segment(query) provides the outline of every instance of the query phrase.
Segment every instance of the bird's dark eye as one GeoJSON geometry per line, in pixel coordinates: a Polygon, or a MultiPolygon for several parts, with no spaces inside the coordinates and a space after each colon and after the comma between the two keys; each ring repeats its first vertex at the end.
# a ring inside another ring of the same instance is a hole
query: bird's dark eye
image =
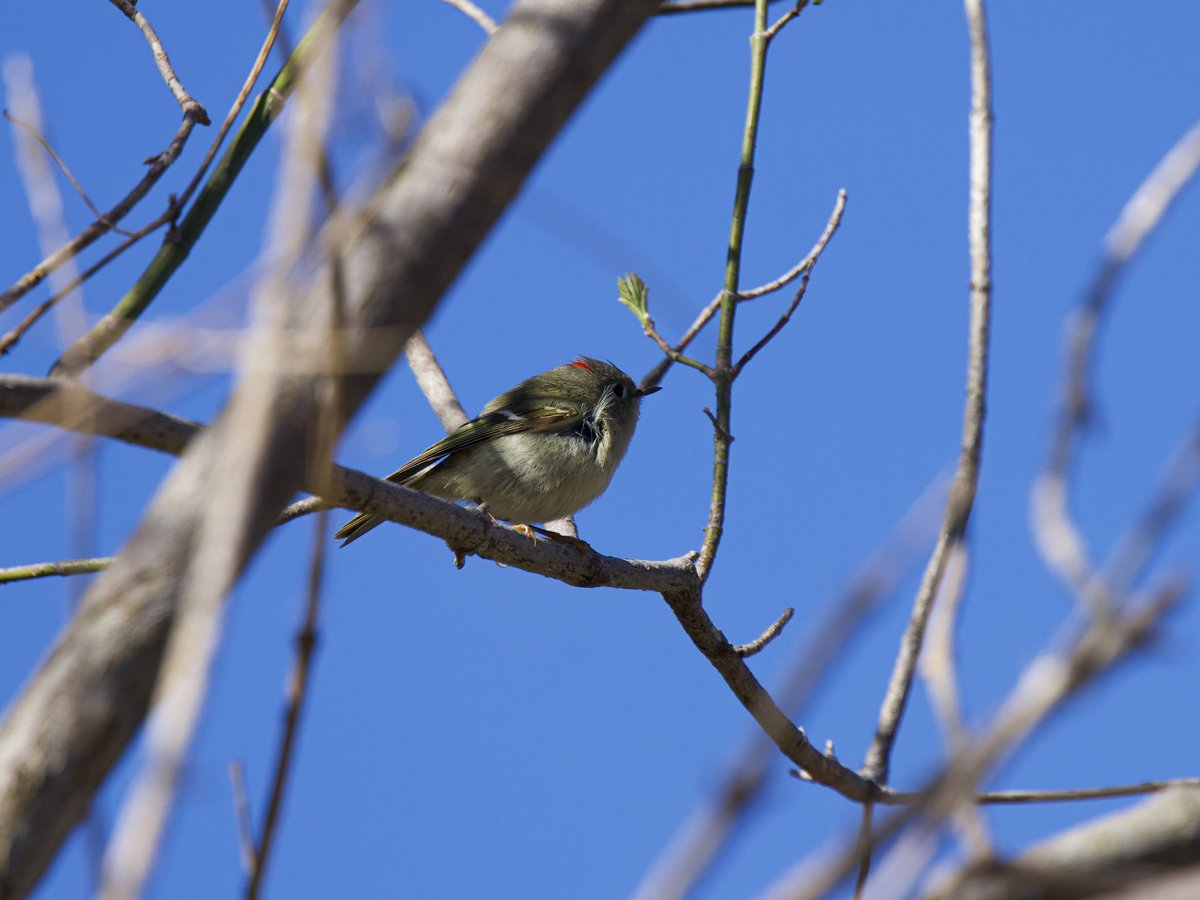
{"type": "Polygon", "coordinates": [[[625,384],[621,382],[616,382],[613,387],[613,393],[616,398],[622,399],[626,396],[627,390],[625,384]]]}

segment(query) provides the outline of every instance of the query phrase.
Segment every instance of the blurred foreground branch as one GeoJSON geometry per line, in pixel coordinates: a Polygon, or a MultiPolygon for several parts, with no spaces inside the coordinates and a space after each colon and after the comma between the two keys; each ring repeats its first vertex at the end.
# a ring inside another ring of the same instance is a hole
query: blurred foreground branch
{"type": "MultiPolygon", "coordinates": [[[[1162,871],[1200,863],[1200,787],[1180,787],[1158,795],[1122,811],[1083,824],[1053,836],[1008,861],[991,860],[970,866],[933,889],[927,896],[933,900],[1046,900],[1097,895],[1132,888],[1140,892],[1128,896],[1151,896],[1148,879],[1162,871]]],[[[1198,887],[1193,872],[1191,888],[1198,887]]],[[[1179,897],[1196,896],[1180,892],[1179,897]]]]}
{"type": "MultiPolygon", "coordinates": [[[[209,576],[233,584],[286,502],[321,463],[317,430],[320,398],[331,381],[342,381],[343,419],[351,415],[435,304],[515,194],[525,176],[586,93],[654,8],[653,3],[616,0],[523,0],[489,42],[420,135],[406,159],[358,214],[329,228],[325,237],[345,275],[347,291],[345,346],[350,359],[370,341],[378,363],[375,372],[284,374],[265,368],[248,372],[216,424],[193,442],[161,488],[116,564],[95,582],[63,636],[0,725],[0,896],[21,898],[31,890],[145,717],[179,599],[193,572],[206,501],[214,484],[241,483],[250,491],[236,551],[227,560],[232,569],[209,576]],[[245,461],[223,451],[244,412],[266,409],[261,455],[245,461]]],[[[317,271],[309,293],[290,302],[281,326],[298,333],[319,333],[328,327],[330,272],[317,271]]]]}

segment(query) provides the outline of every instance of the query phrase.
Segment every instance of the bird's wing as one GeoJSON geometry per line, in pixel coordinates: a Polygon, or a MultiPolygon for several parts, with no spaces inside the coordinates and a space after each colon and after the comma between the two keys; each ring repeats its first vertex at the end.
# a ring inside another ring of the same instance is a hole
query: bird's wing
{"type": "Polygon", "coordinates": [[[403,484],[431,465],[463,449],[504,436],[553,428],[569,428],[580,415],[579,411],[543,403],[535,403],[523,408],[506,408],[487,411],[464,424],[389,475],[386,480],[403,484]]]}

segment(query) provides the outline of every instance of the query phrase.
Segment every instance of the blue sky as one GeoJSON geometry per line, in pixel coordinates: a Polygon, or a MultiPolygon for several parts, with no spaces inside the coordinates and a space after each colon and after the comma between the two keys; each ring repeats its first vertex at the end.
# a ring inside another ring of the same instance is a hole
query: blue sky
{"type": "MultiPolygon", "coordinates": [[[[655,595],[579,590],[473,558],[460,573],[439,541],[391,526],[329,557],[313,686],[267,896],[612,897],[630,893],[751,728],[750,720],[655,595]]],[[[727,536],[706,592],[706,608],[732,641],[748,641],[789,605],[797,618],[752,667],[768,685],[819,624],[833,597],[929,482],[957,458],[965,369],[968,268],[966,241],[967,45],[961,5],[827,1],[795,21],[771,48],[746,246],[743,286],[767,281],[794,265],[819,235],[840,187],[849,191],[847,212],[792,323],[737,382],[727,536]]],[[[1072,602],[1040,562],[1028,528],[1028,490],[1044,459],[1065,321],[1093,273],[1105,234],[1131,192],[1199,115],[1196,5],[1006,1],[990,8],[995,88],[994,318],[991,392],[969,588],[960,628],[960,666],[970,722],[983,724],[1033,655],[1062,635],[1072,602]]],[[[522,378],[582,353],[607,358],[639,377],[659,356],[615,297],[616,276],[636,269],[651,286],[651,311],[666,336],[678,335],[720,287],[746,94],[748,9],[651,21],[579,111],[437,311],[428,337],[469,411],[522,378]]],[[[1101,557],[1141,509],[1159,469],[1196,416],[1200,198],[1189,190],[1124,278],[1099,346],[1099,422],[1086,448],[1075,504],[1094,554],[1101,557]]],[[[256,818],[262,811],[313,534],[308,521],[274,534],[232,598],[209,702],[151,897],[227,897],[242,884],[226,766],[244,761],[256,818]]],[[[51,141],[101,207],[116,201],[175,130],[178,113],[137,30],[107,3],[73,4],[64,24],[20,11],[0,34],[0,53],[32,57],[51,141]]],[[[1152,648],[1071,703],[990,783],[995,787],[1081,787],[1196,774],[1200,729],[1169,704],[1200,677],[1200,621],[1190,597],[1152,648]]],[[[577,518],[582,535],[604,554],[664,559],[698,546],[707,511],[711,462],[710,387],[696,372],[676,370],[644,407],[639,432],[609,492],[577,518]]],[[[483,41],[477,26],[436,0],[364,7],[349,28],[333,152],[343,185],[372,176],[385,158],[366,80],[408,93],[427,116],[483,41]]],[[[181,329],[237,327],[244,311],[275,178],[279,141],[265,140],[188,262],[153,306],[149,322],[181,329]]],[[[757,894],[805,853],[854,827],[857,809],[831,792],[789,779],[779,757],[770,792],[697,896],[734,897],[757,894]]],[[[59,441],[13,471],[4,465],[48,430],[0,423],[0,566],[71,556],[71,441],[59,441]]],[[[831,738],[844,762],[858,764],[868,745],[923,555],[798,718],[818,745],[831,738]]],[[[244,77],[266,27],[258,4],[144,4],[187,88],[220,119],[244,77]]],[[[440,427],[402,366],[389,374],[344,437],[339,461],[384,474],[437,438],[440,427]]],[[[63,626],[76,582],[45,580],[0,591],[0,692],[11,698],[63,626]]],[[[229,387],[221,366],[157,365],[118,350],[97,376],[103,390],[209,421],[229,387]]],[[[96,451],[95,553],[119,549],[171,460],[109,443],[96,451]]],[[[40,258],[8,136],[0,149],[0,281],[9,284],[40,258]]],[[[993,809],[987,816],[1005,851],[1123,803],[993,809]]],[[[892,782],[912,788],[946,752],[919,687],[897,744],[892,782]]],[[[91,317],[109,308],[154,252],[151,240],[88,283],[84,302],[91,317]]],[[[36,896],[77,897],[90,885],[87,840],[72,838],[36,896]]],[[[46,321],[0,362],[4,372],[44,373],[60,347],[57,328],[46,321]]],[[[142,223],[187,182],[213,129],[203,130],[132,223],[142,223]]],[[[1159,558],[1159,568],[1195,569],[1200,523],[1188,513],[1159,558]]],[[[776,318],[782,296],[742,307],[736,346],[747,348],[776,318]]],[[[101,793],[97,819],[108,828],[141,752],[135,747],[101,793]]],[[[73,194],[65,199],[72,231],[90,220],[73,194]]],[[[5,331],[44,294],[0,316],[5,331]]]]}

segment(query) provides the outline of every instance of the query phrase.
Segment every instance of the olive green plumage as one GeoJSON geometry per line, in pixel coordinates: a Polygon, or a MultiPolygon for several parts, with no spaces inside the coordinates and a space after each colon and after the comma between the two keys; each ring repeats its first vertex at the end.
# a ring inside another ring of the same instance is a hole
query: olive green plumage
{"type": "MultiPolygon", "coordinates": [[[[610,363],[584,357],[530,378],[490,401],[479,416],[459,427],[386,478],[446,499],[480,501],[494,517],[518,523],[546,522],[565,517],[585,507],[603,493],[625,453],[637,423],[641,398],[660,388],[638,389],[628,375],[610,363]]],[[[350,520],[334,535],[346,545],[384,521],[365,512],[350,520]]]]}

